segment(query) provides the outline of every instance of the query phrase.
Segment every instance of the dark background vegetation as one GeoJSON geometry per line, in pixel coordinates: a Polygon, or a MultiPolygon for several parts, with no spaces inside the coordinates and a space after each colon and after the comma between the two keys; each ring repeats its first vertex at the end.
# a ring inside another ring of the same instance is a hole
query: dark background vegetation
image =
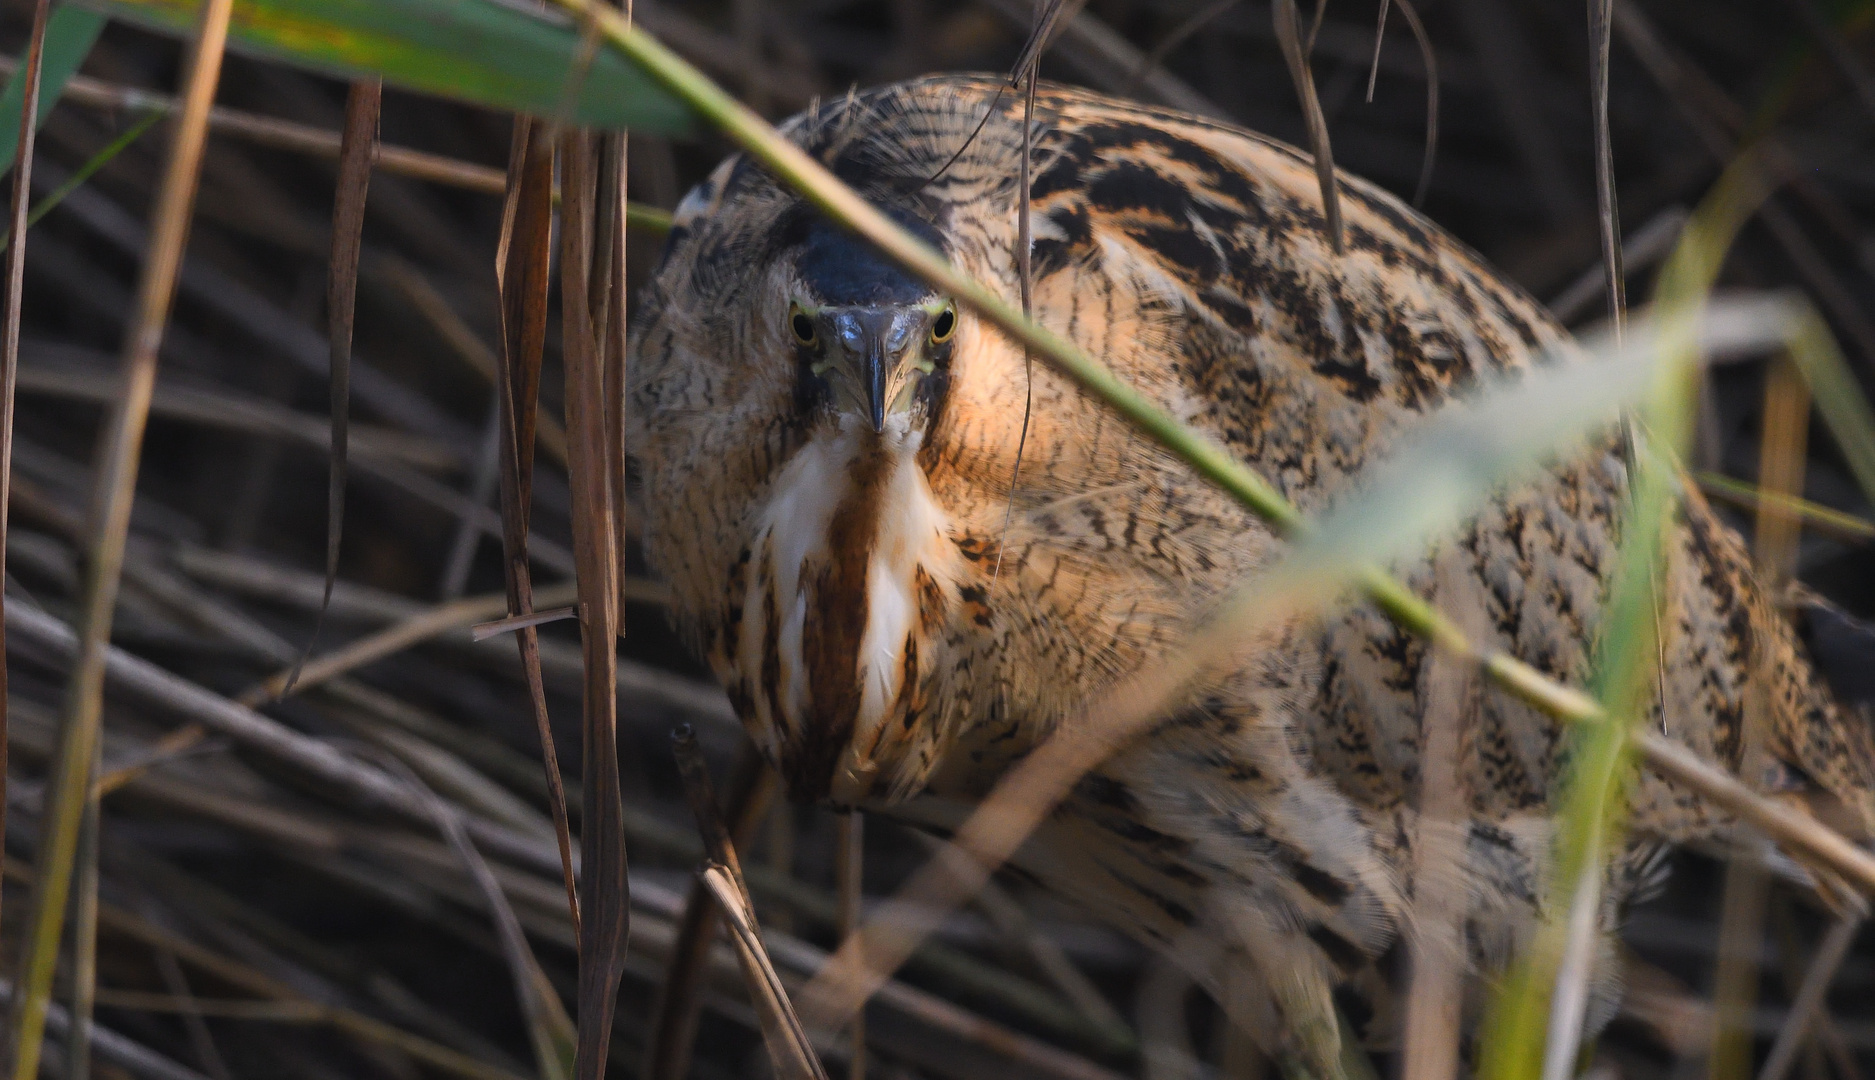
{"type": "MultiPolygon", "coordinates": [[[[187,788],[226,797],[212,807],[133,785],[104,803],[104,899],[279,981],[525,1074],[531,1061],[509,978],[480,904],[455,870],[400,856],[387,838],[409,834],[286,771],[214,745],[160,769],[187,788]],[[338,839],[326,846],[290,835],[289,823],[338,839]]],[[[163,353],[162,386],[207,403],[191,418],[160,407],[149,431],[134,532],[134,558],[297,645],[307,639],[324,535],[325,450],[316,440],[267,433],[252,416],[322,429],[326,234],[334,177],[331,162],[217,134],[207,156],[184,287],[163,353]]],[[[1840,291],[1855,312],[1875,298],[1875,97],[1804,22],[1798,0],[1652,0],[1636,5],[1680,74],[1665,80],[1616,34],[1610,105],[1622,221],[1628,234],[1695,204],[1720,169],[1700,126],[1732,139],[1773,132],[1798,168],[1776,199],[1816,258],[1807,269],[1763,227],[1748,228],[1726,270],[1727,286],[1840,291]]],[[[1551,0],[1422,0],[1441,78],[1440,146],[1424,210],[1542,299],[1556,298],[1597,262],[1585,5],[1551,0]]],[[[142,227],[165,145],[160,124],[34,229],[29,250],[9,590],[58,613],[76,594],[71,518],[82,513],[96,431],[136,280],[142,227]]],[[[494,263],[499,197],[380,173],[372,180],[357,334],[357,421],[406,437],[406,471],[484,507],[491,390],[469,341],[496,342],[494,263]]],[[[771,118],[857,86],[945,70],[1007,70],[1026,34],[1025,0],[755,0],[637,3],[640,20],[771,118]]],[[[322,639],[328,649],[418,605],[501,590],[498,539],[363,465],[353,470],[339,600],[322,639]],[[451,575],[452,553],[469,544],[468,573],[451,575]]],[[[721,771],[735,739],[699,668],[675,648],[649,583],[628,611],[622,745],[636,884],[680,892],[695,857],[665,735],[676,721],[697,721],[721,771]]],[[[489,776],[527,806],[542,807],[531,722],[504,640],[480,652],[451,637],[364,669],[357,678],[435,723],[425,744],[489,776]]],[[[1716,863],[1684,855],[1666,895],[1634,916],[1637,1012],[1619,1021],[1597,1065],[1635,1076],[1674,1076],[1679,1053],[1701,1047],[1719,898],[1716,863]]],[[[1314,45],[1315,71],[1339,164],[1409,198],[1420,171],[1426,93],[1421,54],[1396,12],[1389,25],[1373,102],[1364,102],[1376,7],[1335,0],[1314,45]]],[[[209,1076],[429,1075],[410,1055],[314,1026],[213,1018],[197,1029],[173,1016],[102,1006],[100,1021],[209,1076]]],[[[1009,931],[971,914],[945,935],[1009,995],[923,964],[908,979],[1121,1074],[1190,1075],[1175,1059],[1037,1017],[1074,1014],[1009,931]]],[[[1226,118],[1300,144],[1304,125],[1263,4],[1246,0],[1222,11],[1165,58],[1165,68],[1226,118]]],[[[1012,882],[1039,933],[1062,945],[1152,1048],[1187,1042],[1200,1060],[1216,1060],[1214,1011],[1126,942],[1012,882]]],[[[240,634],[220,633],[134,575],[117,622],[117,644],[231,695],[279,667],[240,634]]],[[[831,820],[817,810],[781,807],[751,855],[811,902],[760,890],[764,922],[827,946],[831,820]]],[[[506,161],[509,118],[388,91],[383,140],[497,168],[506,161]]],[[[33,795],[64,670],[28,649],[14,651],[16,809],[6,839],[10,857],[31,859],[33,795]]],[[[1714,373],[1695,467],[1751,481],[1756,471],[1763,365],[1752,362],[1714,373]]],[[[343,114],[343,85],[234,56],[219,94],[221,105],[333,130],[343,114]]],[[[882,1017],[875,1075],[1014,1076],[1024,1069],[915,1022],[882,1017]]],[[[1778,892],[1770,921],[1759,1026],[1769,1037],[1822,921],[1798,893],[1778,892]]],[[[667,209],[726,151],[721,139],[631,142],[631,197],[667,209]]],[[[169,93],[177,82],[177,43],[113,25],[83,70],[92,78],[169,93]]],[[[1875,616],[1875,573],[1866,548],[1813,530],[1803,544],[1800,576],[1853,612],[1875,616]]],[[[767,1066],[732,983],[712,989],[696,1066],[702,1076],[753,1076],[767,1066]]],[[[133,122],[130,114],[62,103],[42,137],[38,178],[54,183],[133,122]]],[[[1837,1037],[1862,1069],[1875,1067],[1875,937],[1866,934],[1831,996],[1837,1037]]],[[[1086,13],[1137,48],[1150,49],[1204,6],[1182,0],[1091,0],[1086,13]]],[[[162,951],[106,930],[100,980],[107,987],[176,993],[162,951]]],[[[660,958],[642,946],[626,982],[615,1049],[619,1076],[635,1072],[660,958]]],[[[1135,72],[1072,31],[1043,60],[1044,76],[1118,90],[1135,72]]],[[[329,696],[307,695],[269,711],[297,728],[335,739],[372,742],[374,721],[329,696]]],[[[107,708],[107,772],[181,721],[116,699],[107,708]]],[[[1820,503],[1871,516],[1824,435],[1812,436],[1806,494],[1820,503]]],[[[885,894],[924,850],[883,820],[870,828],[867,893],[885,894]]],[[[1835,47],[1875,63],[1875,5],[1815,3],[1835,47]]],[[[548,546],[570,544],[564,471],[543,458],[533,533],[548,546]]],[[[573,959],[550,904],[519,904],[547,970],[570,989],[573,959]]],[[[550,679],[568,775],[577,776],[577,679],[550,679]]],[[[9,878],[0,971],[14,958],[25,893],[9,878]]],[[[214,974],[184,965],[193,992],[207,999],[250,996],[214,974]]],[[[1874,357],[1836,310],[1835,326],[1866,385],[1874,357]]],[[[0,11],[0,43],[14,56],[26,30],[17,2],[0,11]]],[[[654,264],[659,239],[640,232],[629,254],[635,282],[654,264]]],[[[545,395],[559,415],[557,353],[550,339],[545,395]]],[[[535,565],[543,583],[568,572],[548,551],[535,565]]],[[[1630,296],[1645,299],[1652,270],[1635,265],[1630,296]]],[[[1845,1064],[1828,1055],[1804,1063],[1819,1078],[1845,1064]]],[[[1593,290],[1575,321],[1604,314],[1593,290]]],[[[659,918],[640,906],[639,937],[659,918]]]]}

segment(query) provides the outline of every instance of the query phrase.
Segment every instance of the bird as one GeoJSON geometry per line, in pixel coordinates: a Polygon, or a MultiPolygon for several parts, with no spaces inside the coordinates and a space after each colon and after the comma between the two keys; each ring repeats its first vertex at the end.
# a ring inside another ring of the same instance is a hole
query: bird
{"type": "MultiPolygon", "coordinates": [[[[626,434],[649,564],[670,584],[674,630],[722,684],[748,734],[797,800],[893,813],[941,832],[1044,738],[1126,679],[1163,662],[1234,586],[1271,565],[1289,545],[1277,531],[942,291],[907,273],[746,156],[731,156],[685,197],[633,320],[626,434]]],[[[1321,514],[1424,418],[1493,382],[1581,355],[1567,329],[1482,257],[1381,187],[1338,173],[1343,242],[1330,234],[1312,157],[1277,140],[1215,120],[1040,82],[1025,151],[1023,102],[997,76],[945,75],[850,92],[784,121],[783,134],[956,267],[1012,300],[1021,293],[1020,183],[1028,175],[1033,317],[1261,475],[1304,514],[1321,514]]],[[[1186,967],[1275,1057],[1307,1075],[1333,1076],[1345,1042],[1398,1039],[1401,954],[1411,937],[1422,752],[1440,668],[1434,650],[1368,604],[1290,619],[1222,673],[1195,683],[1123,749],[1083,777],[1016,857],[1017,869],[1186,967]],[[1232,971],[1251,971],[1254,993],[1228,995],[1232,971]]],[[[1875,828],[1875,744],[1866,718],[1836,701],[1736,535],[1687,485],[1657,573],[1659,683],[1644,723],[1768,793],[1809,806],[1862,838],[1875,828]],[[1764,752],[1746,763],[1750,686],[1765,687],[1764,752]]],[[[1396,570],[1414,592],[1471,626],[1479,640],[1573,686],[1588,678],[1626,512],[1631,444],[1610,431],[1488,498],[1473,518],[1396,570]]],[[[1564,724],[1488,683],[1457,694],[1458,883],[1469,1018],[1544,917],[1556,795],[1571,745],[1564,724]]],[[[1656,776],[1633,776],[1626,833],[1608,868],[1588,1032],[1610,1019],[1620,994],[1612,937],[1625,904],[1657,883],[1663,850],[1734,837],[1728,816],[1656,776]]]]}

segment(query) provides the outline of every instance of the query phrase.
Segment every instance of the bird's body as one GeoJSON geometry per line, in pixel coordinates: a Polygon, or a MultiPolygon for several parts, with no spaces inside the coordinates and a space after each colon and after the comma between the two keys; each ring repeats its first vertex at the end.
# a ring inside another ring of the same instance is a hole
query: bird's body
{"type": "MultiPolygon", "coordinates": [[[[744,159],[732,159],[687,198],[636,327],[629,443],[642,475],[649,556],[671,583],[678,624],[723,682],[750,732],[800,798],[903,807],[907,816],[953,822],[1029,747],[1100,694],[1167,655],[1228,588],[1269,563],[1283,545],[1267,526],[1038,362],[987,327],[893,270],[744,159]]],[[[1450,873],[1468,902],[1464,951],[1481,972],[1502,963],[1541,913],[1551,800],[1566,743],[1560,724],[1491,686],[1448,687],[1428,647],[1359,603],[1321,620],[1298,620],[1087,778],[1022,853],[1025,868],[1130,932],[1175,952],[1216,987],[1226,966],[1244,960],[1264,977],[1264,1034],[1316,1062],[1334,1046],[1332,988],[1372,981],[1409,932],[1423,729],[1434,698],[1458,711],[1462,852],[1450,873]]],[[[1441,231],[1368,183],[1341,178],[1346,253],[1331,250],[1311,161],[1284,144],[1211,122],[1048,86],[1038,95],[1032,188],[1035,317],[1266,477],[1305,513],[1319,512],[1422,416],[1472,385],[1569,351],[1567,335],[1538,304],[1441,231]]],[[[1732,770],[1741,766],[1748,677],[1766,680],[1769,767],[1752,784],[1827,798],[1859,829],[1875,823],[1875,753],[1868,731],[1834,705],[1751,572],[1740,540],[1689,495],[1661,575],[1661,685],[1650,724],[1732,770]]],[[[1628,486],[1618,441],[1608,437],[1495,500],[1457,536],[1397,572],[1484,640],[1569,683],[1587,675],[1628,486]]],[[[941,78],[877,89],[817,109],[784,129],[843,179],[939,246],[958,268],[1015,297],[1020,103],[987,78],[941,78]]],[[[1609,917],[1644,874],[1654,846],[1722,833],[1721,816],[1658,778],[1635,779],[1629,848],[1611,870],[1609,917]]]]}

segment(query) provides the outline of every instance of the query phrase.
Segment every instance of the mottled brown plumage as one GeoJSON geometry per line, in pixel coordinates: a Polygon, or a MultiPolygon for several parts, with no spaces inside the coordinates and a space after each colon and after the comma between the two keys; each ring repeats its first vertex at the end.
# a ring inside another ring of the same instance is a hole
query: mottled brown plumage
{"type": "MultiPolygon", "coordinates": [[[[802,798],[863,802],[941,825],[958,819],[1013,759],[1077,708],[1172,648],[1225,589],[1268,563],[1282,546],[1266,526],[1039,363],[1033,370],[1033,417],[1005,530],[1027,389],[1021,352],[964,312],[939,343],[945,300],[893,271],[744,159],[733,158],[688,197],[636,325],[629,443],[644,482],[649,554],[672,585],[678,625],[721,678],[751,732],[802,798]],[[840,318],[898,311],[918,335],[900,356],[861,334],[846,353],[830,339],[840,318]]],[[[1286,145],[1213,122],[1047,86],[1039,93],[1033,179],[1035,316],[1257,469],[1305,512],[1319,512],[1411,425],[1467,387],[1569,350],[1567,335],[1540,305],[1399,200],[1352,176],[1340,180],[1347,251],[1331,251],[1311,161],[1286,145]]],[[[1424,644],[1359,603],[1321,621],[1300,622],[1081,783],[1020,857],[1027,870],[1132,933],[1170,950],[1215,988],[1225,964],[1252,964],[1269,993],[1242,1017],[1277,1048],[1319,1068],[1336,1046],[1331,991],[1378,986],[1410,926],[1419,747],[1433,669],[1424,644]]],[[[1836,707],[1752,575],[1740,540],[1689,493],[1662,578],[1663,682],[1650,723],[1727,768],[1739,768],[1748,677],[1766,680],[1771,770],[1747,778],[1761,788],[1826,799],[1860,829],[1875,824],[1875,753],[1868,730],[1836,707]]],[[[1425,559],[1396,568],[1420,594],[1478,627],[1485,640],[1570,683],[1586,676],[1626,498],[1624,460],[1610,437],[1500,499],[1425,559]]],[[[978,278],[1014,297],[1020,104],[985,78],[937,78],[857,94],[790,122],[791,137],[978,278]]],[[[1451,868],[1471,899],[1465,946],[1480,973],[1502,964],[1539,915],[1562,728],[1488,685],[1467,690],[1459,771],[1470,812],[1464,865],[1451,868]]],[[[1630,845],[1612,869],[1608,921],[1642,879],[1660,843],[1723,836],[1729,823],[1687,794],[1649,776],[1636,778],[1630,845]]]]}

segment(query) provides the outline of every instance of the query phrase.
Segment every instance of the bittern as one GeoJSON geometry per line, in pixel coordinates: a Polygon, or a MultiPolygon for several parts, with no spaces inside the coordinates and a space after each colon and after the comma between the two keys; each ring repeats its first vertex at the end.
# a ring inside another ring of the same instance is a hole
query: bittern
{"type": "MultiPolygon", "coordinates": [[[[798,798],[950,820],[1064,719],[1177,647],[1224,593],[1285,549],[1273,529],[942,292],[902,271],[745,157],[732,157],[687,196],[635,323],[628,439],[643,486],[647,554],[671,586],[676,626],[724,685],[749,734],[798,798]]],[[[1345,249],[1330,243],[1312,159],[1287,145],[1222,123],[1048,85],[1037,93],[1031,180],[1033,316],[1265,476],[1303,512],[1319,512],[1425,414],[1470,388],[1572,350],[1568,333],[1534,300],[1466,247],[1374,184],[1341,175],[1345,249]]],[[[1262,993],[1238,1015],[1285,1058],[1325,1074],[1338,1053],[1335,992],[1383,986],[1410,924],[1421,752],[1435,665],[1432,649],[1359,602],[1326,617],[1298,618],[1223,677],[1203,681],[1132,744],[1083,779],[1018,858],[1034,876],[1140,939],[1173,952],[1214,990],[1233,964],[1256,972],[1262,993]]],[[[1875,822],[1875,750],[1867,724],[1834,702],[1733,534],[1689,488],[1658,572],[1660,682],[1646,723],[1731,771],[1742,767],[1749,683],[1764,687],[1766,766],[1745,777],[1759,790],[1805,796],[1863,835],[1875,822]]],[[[1588,676],[1629,492],[1627,444],[1612,432],[1489,502],[1453,536],[1399,570],[1421,596],[1476,623],[1481,641],[1576,685],[1588,676]]],[[[1015,298],[1022,104],[990,77],[938,77],[851,94],[788,121],[785,134],[961,270],[1015,298]]],[[[1463,696],[1458,774],[1466,952],[1477,986],[1509,961],[1543,915],[1554,798],[1569,744],[1563,724],[1488,684],[1463,696]]],[[[1729,818],[1663,779],[1635,776],[1623,849],[1611,860],[1603,932],[1670,844],[1731,835],[1729,818]]],[[[1589,1026],[1610,1016],[1616,980],[1602,962],[1589,1026]]],[[[1385,1008],[1352,1020],[1369,1038],[1386,1037],[1385,1008]]]]}

